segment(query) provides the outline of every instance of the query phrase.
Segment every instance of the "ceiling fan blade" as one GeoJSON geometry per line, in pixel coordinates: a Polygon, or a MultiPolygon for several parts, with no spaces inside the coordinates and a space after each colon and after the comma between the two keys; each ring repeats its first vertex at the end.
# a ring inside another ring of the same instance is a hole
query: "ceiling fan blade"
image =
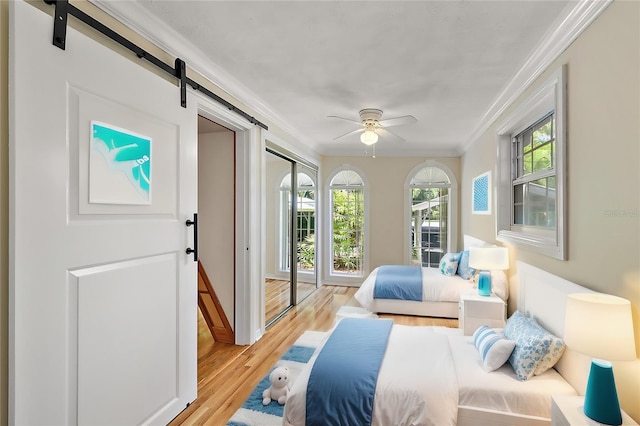
{"type": "Polygon", "coordinates": [[[330,115],[331,116],[326,116],[330,118],[335,118],[347,121],[361,125],[362,123],[363,122],[351,119],[338,116],[330,115]]]}
{"type": "Polygon", "coordinates": [[[404,125],[412,124],[417,122],[416,118],[410,115],[398,117],[383,120],[378,123],[381,127],[390,127],[404,125]]]}
{"type": "Polygon", "coordinates": [[[333,139],[334,141],[339,139],[344,138],[351,135],[359,133],[361,133],[365,130],[362,128],[360,128],[346,133],[333,139]]]}
{"type": "Polygon", "coordinates": [[[400,143],[405,142],[405,139],[387,129],[383,128],[378,128],[377,130],[376,128],[376,133],[385,141],[390,141],[400,143]]]}

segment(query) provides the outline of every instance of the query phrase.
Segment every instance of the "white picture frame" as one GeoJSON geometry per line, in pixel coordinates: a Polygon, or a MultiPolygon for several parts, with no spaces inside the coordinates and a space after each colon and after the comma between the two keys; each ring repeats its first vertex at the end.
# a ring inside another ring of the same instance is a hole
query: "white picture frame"
{"type": "Polygon", "coordinates": [[[472,180],[472,214],[483,215],[491,215],[491,206],[492,202],[491,195],[491,172],[488,171],[479,175],[472,180]]]}

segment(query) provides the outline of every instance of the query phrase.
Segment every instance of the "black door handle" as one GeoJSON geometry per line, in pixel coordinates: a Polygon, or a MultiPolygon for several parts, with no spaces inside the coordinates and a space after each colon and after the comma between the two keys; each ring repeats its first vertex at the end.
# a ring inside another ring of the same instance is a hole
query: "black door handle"
{"type": "Polygon", "coordinates": [[[194,262],[198,262],[198,217],[197,219],[198,214],[194,212],[193,220],[186,220],[186,226],[188,227],[192,225],[194,226],[194,248],[188,247],[185,251],[187,255],[194,254],[194,262]]]}

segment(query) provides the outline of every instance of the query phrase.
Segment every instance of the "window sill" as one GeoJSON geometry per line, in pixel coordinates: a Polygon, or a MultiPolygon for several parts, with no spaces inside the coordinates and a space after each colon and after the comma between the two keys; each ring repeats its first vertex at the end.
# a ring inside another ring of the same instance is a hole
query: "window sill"
{"type": "Polygon", "coordinates": [[[510,244],[521,248],[525,248],[556,259],[562,260],[566,260],[566,255],[563,246],[554,238],[550,238],[530,233],[521,232],[517,232],[509,230],[500,230],[496,238],[498,241],[510,244]]]}

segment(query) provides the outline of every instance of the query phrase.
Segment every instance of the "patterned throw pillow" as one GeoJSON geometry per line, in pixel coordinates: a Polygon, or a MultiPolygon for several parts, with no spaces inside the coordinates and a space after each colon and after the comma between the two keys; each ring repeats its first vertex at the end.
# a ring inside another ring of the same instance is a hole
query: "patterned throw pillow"
{"type": "Polygon", "coordinates": [[[468,262],[469,262],[469,250],[464,250],[459,261],[457,272],[462,278],[467,280],[471,279],[476,272],[475,269],[470,267],[468,262]]]}
{"type": "Polygon", "coordinates": [[[461,256],[461,253],[446,253],[442,258],[440,262],[440,270],[443,275],[448,276],[452,276],[456,275],[458,267],[459,260],[461,256]]]}
{"type": "Polygon", "coordinates": [[[485,370],[489,372],[493,371],[502,366],[507,360],[513,351],[515,346],[515,342],[510,340],[505,339],[487,326],[481,326],[473,333],[473,341],[481,356],[483,364],[485,370]]]}
{"type": "Polygon", "coordinates": [[[564,352],[566,346],[562,339],[550,333],[540,325],[537,322],[533,317],[529,320],[544,333],[547,333],[551,341],[548,352],[543,357],[540,363],[536,367],[534,375],[540,375],[555,365],[561,357],[564,352]]]}
{"type": "Polygon", "coordinates": [[[533,376],[537,367],[542,361],[549,351],[552,341],[551,335],[543,330],[520,312],[516,311],[508,320],[503,331],[506,338],[515,341],[515,347],[509,358],[509,361],[513,368],[519,381],[525,381],[533,376]]]}

